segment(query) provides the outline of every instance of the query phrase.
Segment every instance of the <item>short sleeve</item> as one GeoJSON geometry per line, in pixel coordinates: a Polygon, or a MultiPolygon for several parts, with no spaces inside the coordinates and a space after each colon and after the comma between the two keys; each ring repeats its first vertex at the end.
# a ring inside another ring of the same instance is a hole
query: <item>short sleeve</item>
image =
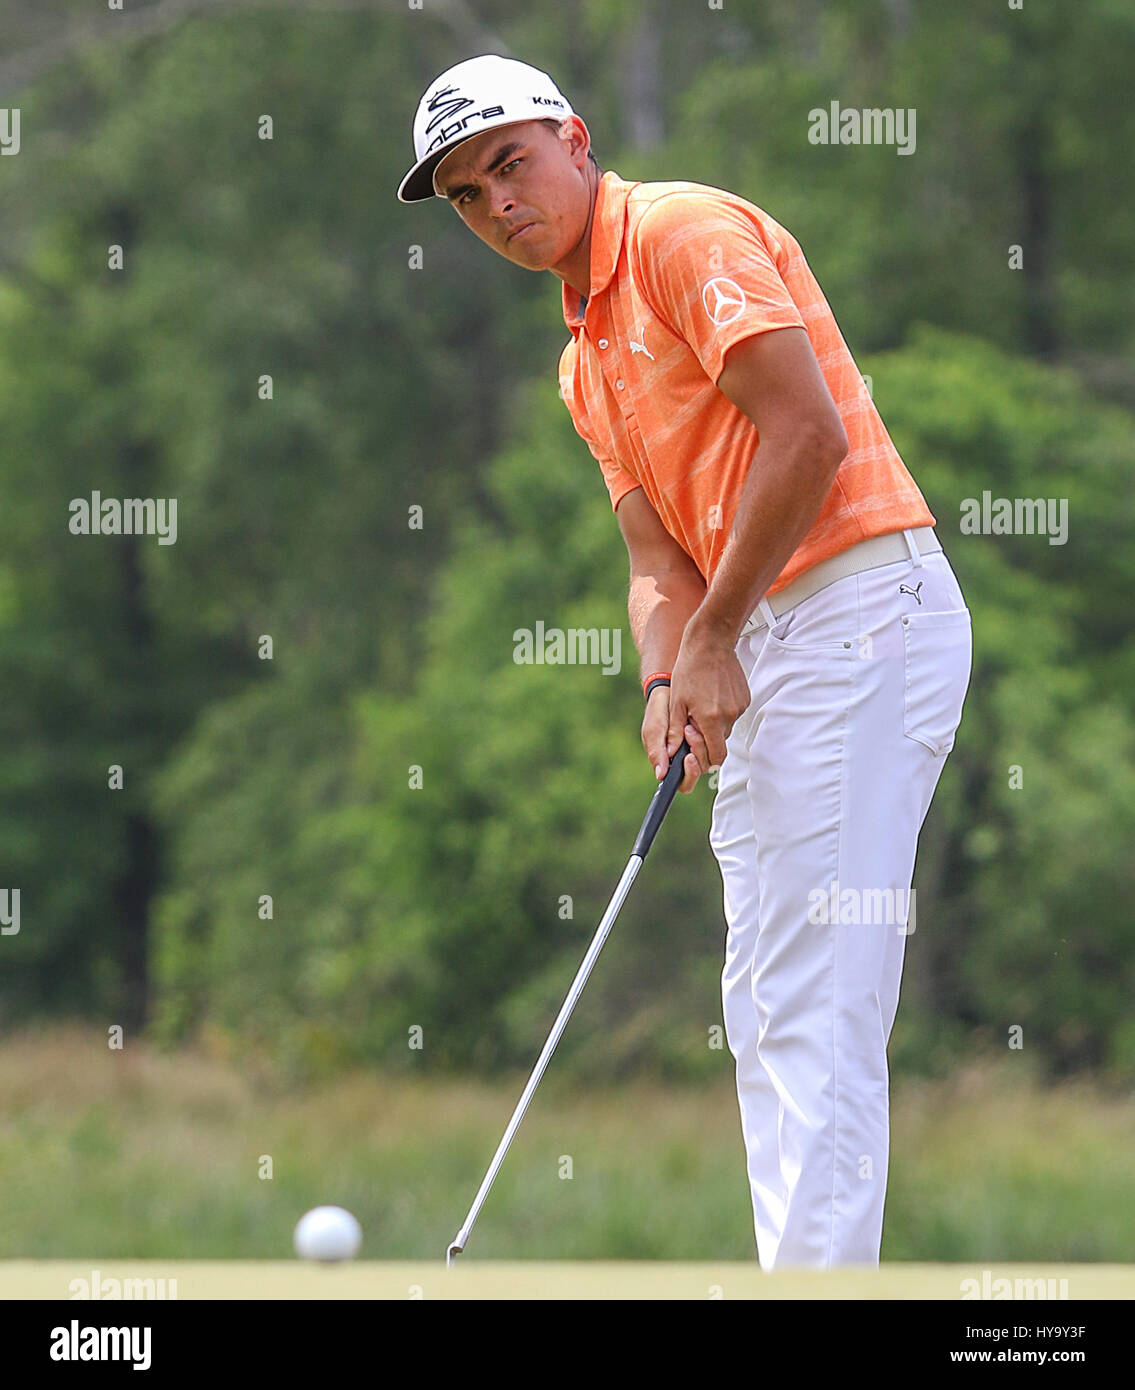
{"type": "Polygon", "coordinates": [[[652,308],[694,352],[710,380],[717,384],[729,350],[744,339],[774,329],[806,326],[776,262],[785,253],[753,214],[716,192],[691,190],[664,194],[645,211],[636,228],[633,253],[636,276],[652,308]]]}

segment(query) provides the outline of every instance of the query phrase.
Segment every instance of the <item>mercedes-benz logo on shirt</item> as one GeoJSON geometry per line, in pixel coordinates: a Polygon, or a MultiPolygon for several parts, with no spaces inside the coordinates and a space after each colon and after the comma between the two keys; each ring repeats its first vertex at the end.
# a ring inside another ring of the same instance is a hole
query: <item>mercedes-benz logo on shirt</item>
{"type": "Polygon", "coordinates": [[[716,277],[707,282],[703,289],[703,303],[707,313],[716,326],[723,326],[737,319],[743,311],[746,303],[744,292],[738,284],[730,278],[716,277]]]}

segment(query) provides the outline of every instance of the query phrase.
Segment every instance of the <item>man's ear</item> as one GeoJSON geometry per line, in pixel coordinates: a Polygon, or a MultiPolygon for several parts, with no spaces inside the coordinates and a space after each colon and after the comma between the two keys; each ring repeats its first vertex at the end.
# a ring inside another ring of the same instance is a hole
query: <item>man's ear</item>
{"type": "Polygon", "coordinates": [[[590,147],[590,138],[586,125],[578,115],[566,117],[560,131],[570,140],[570,151],[573,161],[581,168],[587,163],[590,147]]]}

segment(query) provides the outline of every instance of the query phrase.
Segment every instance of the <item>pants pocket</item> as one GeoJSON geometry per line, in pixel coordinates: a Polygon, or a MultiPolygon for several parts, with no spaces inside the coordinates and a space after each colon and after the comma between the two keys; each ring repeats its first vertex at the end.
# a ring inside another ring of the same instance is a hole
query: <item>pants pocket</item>
{"type": "Polygon", "coordinates": [[[970,677],[972,658],[971,614],[967,608],[946,612],[919,612],[902,615],[905,666],[904,735],[924,745],[935,756],[944,756],[952,749],[970,677]]]}

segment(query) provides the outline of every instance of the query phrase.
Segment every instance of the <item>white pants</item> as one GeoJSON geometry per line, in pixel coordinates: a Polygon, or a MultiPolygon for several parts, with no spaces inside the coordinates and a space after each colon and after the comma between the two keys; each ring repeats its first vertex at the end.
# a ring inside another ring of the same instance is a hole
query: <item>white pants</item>
{"type": "Polygon", "coordinates": [[[886,1050],[896,1012],[906,937],[918,921],[907,909],[919,833],[960,719],[972,662],[970,616],[949,563],[941,553],[911,558],[838,580],[773,621],[740,638],[736,652],[749,680],[752,702],[730,733],[713,811],[710,841],[722,873],[728,931],[722,982],[726,1034],[733,1056],[761,1267],[878,1264],[889,1150],[889,1080],[886,1050]]]}

